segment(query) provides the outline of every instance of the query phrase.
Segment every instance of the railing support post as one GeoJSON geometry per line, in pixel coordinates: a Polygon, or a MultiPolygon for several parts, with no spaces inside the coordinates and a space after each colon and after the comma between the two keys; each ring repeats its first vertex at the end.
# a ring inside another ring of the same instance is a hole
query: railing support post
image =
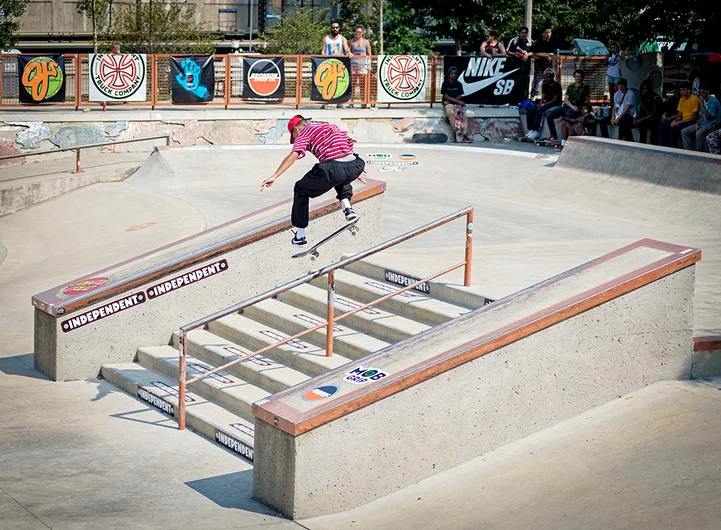
{"type": "Polygon", "coordinates": [[[334,270],[328,271],[328,283],[327,306],[327,320],[326,343],[326,356],[329,357],[333,355],[333,341],[334,319],[334,306],[335,284],[334,278],[335,274],[334,270]]]}
{"type": "Polygon", "coordinates": [[[225,59],[224,95],[225,101],[224,106],[227,111],[231,100],[231,58],[229,54],[226,54],[225,59]]]}
{"type": "Polygon", "coordinates": [[[179,334],[179,379],[178,402],[178,430],[185,430],[186,409],[185,405],[186,387],[186,358],[185,354],[186,348],[186,336],[185,331],[181,330],[179,334]]]}
{"type": "Polygon", "coordinates": [[[464,279],[464,286],[469,287],[471,284],[472,256],[472,246],[474,210],[472,209],[467,213],[466,236],[465,258],[464,279]]]}
{"type": "Polygon", "coordinates": [[[78,174],[83,172],[80,167],[80,148],[76,149],[75,150],[75,169],[74,174],[78,174]]]}

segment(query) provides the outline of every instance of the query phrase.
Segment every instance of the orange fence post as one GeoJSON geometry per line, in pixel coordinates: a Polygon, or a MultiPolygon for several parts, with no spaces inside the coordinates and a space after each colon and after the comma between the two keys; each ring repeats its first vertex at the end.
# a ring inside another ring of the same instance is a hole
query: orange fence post
{"type": "Polygon", "coordinates": [[[82,93],[82,59],[80,54],[75,54],[75,103],[76,111],[78,111],[81,103],[82,93]]]}
{"type": "Polygon", "coordinates": [[[151,110],[154,110],[157,103],[157,93],[158,89],[157,76],[157,64],[156,55],[152,53],[151,58],[151,76],[152,74],[151,83],[151,110]]]}
{"type": "Polygon", "coordinates": [[[430,108],[433,108],[433,104],[435,100],[436,94],[436,79],[437,57],[432,55],[431,60],[431,87],[430,104],[430,108]]]}
{"type": "Polygon", "coordinates": [[[74,174],[78,174],[83,172],[80,167],[80,149],[78,148],[79,149],[75,149],[76,156],[75,157],[75,169],[74,174]]]}
{"type": "Polygon", "coordinates": [[[302,55],[298,55],[296,58],[296,109],[298,111],[302,96],[302,72],[303,62],[302,55]]]}
{"type": "Polygon", "coordinates": [[[225,110],[227,110],[230,103],[231,97],[231,58],[229,54],[226,54],[225,59],[225,84],[224,88],[225,104],[225,110]]]}
{"type": "Polygon", "coordinates": [[[334,318],[334,304],[335,284],[334,280],[335,272],[336,271],[332,270],[328,272],[328,282],[327,305],[327,320],[326,343],[326,356],[329,357],[333,355],[333,340],[334,318]]]}
{"type": "Polygon", "coordinates": [[[181,330],[179,336],[179,379],[178,402],[178,430],[185,430],[186,410],[185,404],[186,388],[186,359],[185,355],[186,343],[186,336],[185,331],[181,330]]]}
{"type": "Polygon", "coordinates": [[[0,106],[2,106],[3,85],[2,80],[3,82],[4,62],[5,58],[4,56],[0,54],[0,106]]]}
{"type": "Polygon", "coordinates": [[[472,246],[474,210],[471,210],[467,215],[465,257],[464,280],[464,286],[469,287],[471,284],[471,276],[472,254],[472,246]]]}

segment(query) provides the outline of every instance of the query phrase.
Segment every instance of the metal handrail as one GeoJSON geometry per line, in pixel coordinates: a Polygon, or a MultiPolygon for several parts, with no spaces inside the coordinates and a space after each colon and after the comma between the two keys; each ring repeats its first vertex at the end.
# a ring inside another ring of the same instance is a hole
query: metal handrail
{"type": "Polygon", "coordinates": [[[282,285],[194,321],[179,328],[179,398],[178,428],[182,431],[185,427],[185,398],[187,386],[253,357],[326,327],[326,356],[332,356],[333,328],[335,322],[342,320],[424,283],[464,266],[464,286],[470,286],[472,255],[472,241],[474,208],[469,206],[458,211],[344,259],[282,285]],[[186,363],[186,349],[187,333],[192,330],[203,327],[214,321],[262,301],[271,298],[321,276],[328,274],[328,305],[326,321],[261,349],[250,355],[239,358],[187,380],[186,363]],[[434,274],[334,318],[335,271],[339,269],[457,219],[466,216],[466,234],[465,259],[441,272],[434,274]]]}
{"type": "Polygon", "coordinates": [[[91,148],[105,147],[115,145],[149,140],[162,139],[166,139],[166,147],[170,142],[170,134],[165,134],[138,138],[134,138],[93,144],[89,144],[64,148],[50,149],[25,153],[12,154],[0,156],[0,160],[20,158],[69,151],[76,151],[76,169],[73,173],[77,174],[83,172],[80,168],[80,150],[91,148]]]}

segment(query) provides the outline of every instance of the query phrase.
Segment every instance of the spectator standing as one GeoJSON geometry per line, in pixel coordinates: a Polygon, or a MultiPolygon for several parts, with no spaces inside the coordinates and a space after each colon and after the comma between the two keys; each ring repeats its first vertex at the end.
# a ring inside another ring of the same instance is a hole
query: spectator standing
{"type": "Polygon", "coordinates": [[[621,51],[618,43],[610,40],[608,48],[609,50],[607,60],[607,81],[611,100],[613,100],[618,80],[621,76],[620,71],[620,67],[623,56],[623,52],[621,51]]]}
{"type": "Polygon", "coordinates": [[[717,98],[711,94],[708,85],[702,84],[699,91],[700,98],[700,111],[699,122],[684,128],[681,133],[684,149],[691,150],[695,147],[695,151],[706,152],[706,138],[709,134],[713,125],[721,121],[721,106],[717,98]]]}
{"type": "Polygon", "coordinates": [[[528,27],[520,27],[519,35],[510,40],[507,49],[507,55],[514,56],[520,57],[524,61],[526,61],[533,56],[532,50],[534,42],[530,39],[528,27]]]}
{"type": "Polygon", "coordinates": [[[468,123],[466,111],[466,105],[461,99],[463,95],[463,86],[457,79],[459,73],[457,67],[449,67],[447,74],[447,78],[443,81],[441,89],[443,107],[445,115],[451,127],[454,131],[454,138],[455,142],[462,142],[469,143],[473,140],[468,137],[468,123]]]}
{"type": "Polygon", "coordinates": [[[625,78],[619,78],[617,83],[618,89],[614,96],[614,105],[611,110],[611,115],[607,117],[602,118],[599,122],[602,137],[609,138],[608,128],[608,124],[618,126],[618,139],[633,142],[632,126],[636,115],[636,98],[634,93],[628,89],[627,82],[625,78]]]}
{"type": "MultiPolygon", "coordinates": [[[[350,44],[351,51],[353,55],[351,62],[353,81],[353,92],[355,97],[356,88],[359,88],[360,95],[362,99],[364,98],[365,84],[365,80],[370,68],[371,44],[365,37],[365,29],[362,25],[358,25],[355,29],[354,33],[354,37],[350,44]]],[[[362,108],[367,107],[363,103],[362,108]]]]}
{"type": "Polygon", "coordinates": [[[480,51],[482,55],[489,58],[494,57],[506,56],[507,54],[503,44],[498,39],[498,33],[493,30],[488,30],[485,35],[486,41],[480,45],[480,51]]]}
{"type": "Polygon", "coordinates": [[[556,52],[555,42],[551,39],[553,31],[549,28],[545,28],[542,33],[542,38],[534,42],[532,51],[534,59],[534,75],[531,92],[531,98],[537,95],[541,92],[541,88],[544,78],[544,73],[547,68],[553,68],[552,60],[556,52]]]}
{"type": "Polygon", "coordinates": [[[700,102],[699,98],[691,93],[691,86],[689,82],[685,81],[680,84],[681,97],[679,101],[676,114],[668,117],[666,121],[659,127],[659,145],[670,147],[676,147],[682,130],[697,121],[700,109],[700,102]]]}
{"type": "Polygon", "coordinates": [[[585,73],[581,70],[574,71],[574,83],[568,86],[563,103],[560,107],[552,109],[546,113],[546,116],[549,129],[549,140],[558,140],[558,135],[556,129],[555,119],[564,116],[578,118],[581,114],[581,107],[586,103],[590,104],[590,86],[584,83],[585,73]]]}
{"type": "Polygon", "coordinates": [[[527,109],[527,124],[528,132],[525,136],[532,140],[538,139],[541,134],[543,119],[549,111],[560,106],[562,102],[562,89],[561,84],[555,81],[555,75],[553,69],[549,68],[544,73],[544,81],[541,88],[542,97],[540,101],[536,101],[534,106],[527,109]]]}
{"type": "MultiPolygon", "coordinates": [[[[352,55],[346,38],[340,34],[340,23],[336,20],[331,20],[331,33],[325,36],[322,41],[321,52],[319,54],[329,56],[338,56],[345,55],[350,56],[352,55]]],[[[337,108],[343,108],[343,105],[339,104],[338,103],[337,108]]],[[[320,107],[324,109],[328,106],[324,104],[320,107]]]]}
{"type": "Polygon", "coordinates": [[[556,146],[556,150],[562,150],[565,146],[568,137],[572,135],[582,136],[589,134],[596,129],[596,121],[592,113],[593,110],[590,104],[584,104],[581,108],[581,115],[576,118],[566,116],[562,117],[561,144],[556,146]]]}
{"type": "Polygon", "coordinates": [[[647,135],[650,131],[650,143],[653,145],[658,145],[658,128],[661,123],[661,118],[664,104],[661,98],[654,90],[650,81],[644,79],[640,86],[640,101],[638,105],[638,112],[636,118],[632,124],[639,129],[640,142],[645,144],[647,140],[647,135]]]}

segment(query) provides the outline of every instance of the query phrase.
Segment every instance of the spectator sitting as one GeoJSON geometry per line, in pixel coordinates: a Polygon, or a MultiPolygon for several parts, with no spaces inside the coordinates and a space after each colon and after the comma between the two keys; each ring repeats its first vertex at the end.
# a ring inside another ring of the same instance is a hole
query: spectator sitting
{"type": "Polygon", "coordinates": [[[529,37],[529,30],[526,26],[520,28],[519,35],[511,39],[507,47],[507,55],[514,56],[520,57],[524,61],[526,61],[533,56],[532,50],[534,42],[529,37]]]}
{"type": "Polygon", "coordinates": [[[672,94],[664,101],[663,106],[663,113],[661,119],[662,124],[667,121],[671,121],[678,111],[678,104],[681,98],[681,94],[680,87],[678,83],[674,83],[672,89],[672,94]]]}
{"type": "Polygon", "coordinates": [[[678,104],[676,115],[668,116],[666,121],[659,127],[659,145],[670,147],[676,147],[678,143],[680,134],[683,129],[696,122],[698,118],[700,107],[700,102],[699,98],[691,93],[691,84],[687,81],[680,83],[681,97],[678,104]]]}
{"type": "Polygon", "coordinates": [[[684,128],[681,133],[684,149],[692,150],[695,144],[695,151],[706,152],[706,138],[711,131],[711,126],[721,121],[721,107],[717,98],[711,94],[708,85],[702,84],[700,88],[700,118],[699,122],[684,128]]]}
{"type": "Polygon", "coordinates": [[[542,38],[534,42],[532,50],[534,59],[534,75],[531,92],[531,99],[541,92],[541,86],[544,80],[544,73],[546,69],[552,67],[552,62],[555,52],[555,43],[551,40],[552,32],[551,28],[545,28],[542,33],[542,38]]]}
{"type": "Polygon", "coordinates": [[[451,127],[454,131],[454,138],[455,142],[462,142],[469,143],[473,140],[467,136],[468,128],[468,123],[465,104],[461,99],[463,95],[463,87],[461,83],[457,81],[459,70],[455,67],[449,67],[447,74],[447,79],[443,81],[441,90],[443,107],[445,115],[451,127]]]}
{"type": "Polygon", "coordinates": [[[663,110],[663,102],[660,96],[653,90],[652,83],[645,79],[640,85],[640,101],[638,105],[638,112],[636,118],[632,124],[639,129],[640,142],[645,144],[647,139],[647,133],[650,132],[650,143],[653,145],[658,145],[658,128],[661,122],[661,117],[663,110]]]}
{"type": "Polygon", "coordinates": [[[609,138],[608,129],[608,124],[619,126],[618,139],[633,142],[632,128],[636,112],[636,100],[635,95],[632,91],[628,90],[626,78],[619,78],[617,84],[618,90],[614,96],[614,105],[611,111],[611,115],[603,118],[599,122],[601,129],[601,135],[605,138],[609,138]]]}
{"type": "Polygon", "coordinates": [[[561,133],[562,137],[561,144],[556,146],[556,150],[562,150],[565,146],[568,137],[572,135],[579,135],[577,136],[590,135],[595,129],[596,125],[596,121],[592,113],[593,110],[590,104],[584,104],[581,108],[581,116],[576,118],[564,116],[562,118],[562,124],[561,133]]]}
{"type": "Polygon", "coordinates": [[[621,76],[620,69],[621,62],[623,58],[623,54],[620,50],[619,43],[610,40],[608,48],[609,50],[607,60],[608,67],[607,72],[607,81],[611,100],[613,100],[618,80],[621,76]]]}
{"type": "Polygon", "coordinates": [[[486,41],[481,44],[480,51],[482,55],[489,58],[494,57],[507,56],[506,51],[502,43],[498,39],[498,33],[493,30],[488,30],[485,35],[486,41]]]}
{"type": "Polygon", "coordinates": [[[525,136],[532,140],[539,139],[541,131],[543,119],[550,110],[560,106],[562,101],[562,88],[560,84],[554,80],[554,71],[549,67],[544,73],[544,81],[541,87],[542,99],[535,102],[535,106],[527,109],[527,124],[528,132],[525,136]]]}
{"type": "Polygon", "coordinates": [[[585,75],[581,69],[574,72],[574,84],[568,86],[564,100],[562,105],[547,112],[546,116],[550,134],[548,140],[557,140],[558,137],[554,120],[562,116],[577,118],[581,115],[581,106],[586,103],[590,104],[590,87],[583,82],[585,75]]]}

